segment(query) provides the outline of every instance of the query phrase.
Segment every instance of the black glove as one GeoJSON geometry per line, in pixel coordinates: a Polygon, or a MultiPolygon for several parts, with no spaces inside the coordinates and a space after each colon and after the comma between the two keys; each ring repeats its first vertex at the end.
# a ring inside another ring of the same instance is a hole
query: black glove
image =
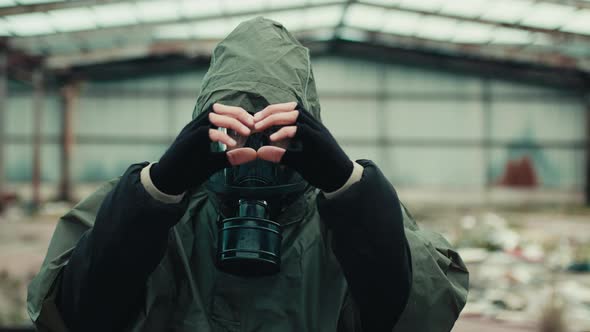
{"type": "Polygon", "coordinates": [[[296,170],[309,183],[325,192],[332,192],[338,189],[344,185],[350,176],[353,170],[353,163],[342,149],[326,127],[305,110],[299,110],[299,115],[296,122],[297,130],[291,145],[287,149],[281,160],[281,164],[286,165],[296,170]]]}
{"type": "Polygon", "coordinates": [[[214,173],[219,170],[231,166],[225,152],[211,152],[211,140],[209,136],[209,130],[214,127],[210,122],[208,116],[209,112],[204,112],[187,124],[157,163],[150,168],[150,176],[152,181],[158,190],[171,195],[175,195],[180,194],[191,188],[198,186],[202,183],[214,173]]]}
{"type": "Polygon", "coordinates": [[[259,131],[276,126],[285,126],[270,136],[271,142],[275,143],[274,146],[263,146],[258,151],[258,158],[274,162],[278,162],[294,169],[309,183],[325,192],[333,192],[344,185],[353,171],[353,164],[326,127],[305,110],[295,110],[297,103],[288,103],[271,105],[254,116],[256,122],[255,129],[259,131]],[[285,139],[290,139],[286,149],[280,147],[285,139]]]}

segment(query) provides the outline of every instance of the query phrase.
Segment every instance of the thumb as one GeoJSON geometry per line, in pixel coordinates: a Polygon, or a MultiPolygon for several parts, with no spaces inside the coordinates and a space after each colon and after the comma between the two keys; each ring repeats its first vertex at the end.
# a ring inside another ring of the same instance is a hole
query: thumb
{"type": "Polygon", "coordinates": [[[273,146],[263,146],[257,150],[257,157],[260,159],[268,161],[275,163],[280,163],[281,160],[286,151],[284,148],[273,146]]]}
{"type": "Polygon", "coordinates": [[[257,158],[257,153],[254,149],[250,148],[237,148],[227,152],[227,158],[230,164],[233,166],[241,165],[254,160],[257,158]]]}

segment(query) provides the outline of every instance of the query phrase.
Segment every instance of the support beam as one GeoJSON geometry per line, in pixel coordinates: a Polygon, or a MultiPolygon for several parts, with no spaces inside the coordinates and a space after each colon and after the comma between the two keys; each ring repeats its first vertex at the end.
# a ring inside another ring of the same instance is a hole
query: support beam
{"type": "Polygon", "coordinates": [[[187,41],[163,42],[155,42],[148,44],[127,45],[121,47],[100,49],[85,52],[51,56],[47,58],[46,64],[48,69],[53,70],[66,70],[72,67],[118,62],[129,60],[147,58],[152,56],[156,57],[160,57],[172,55],[184,55],[190,57],[209,57],[218,41],[198,40],[185,40],[187,41]]]}
{"type": "MultiPolygon", "coordinates": [[[[531,45],[519,45],[505,46],[492,44],[470,45],[466,45],[454,43],[446,41],[439,41],[411,36],[398,35],[387,33],[373,32],[360,29],[355,29],[365,33],[369,36],[372,44],[379,45],[383,45],[410,50],[421,51],[431,51],[448,54],[456,56],[471,57],[478,57],[485,59],[500,61],[516,61],[557,68],[572,69],[583,71],[590,72],[590,57],[576,57],[565,54],[557,50],[545,49],[534,49],[527,46],[531,45]]],[[[590,41],[590,37],[586,43],[590,41]]]]}
{"type": "Polygon", "coordinates": [[[74,145],[74,128],[73,119],[75,110],[75,106],[79,95],[79,85],[76,81],[72,83],[66,83],[60,90],[61,95],[62,119],[60,173],[60,179],[57,200],[72,202],[73,200],[71,174],[71,164],[74,145]]]}
{"type": "Polygon", "coordinates": [[[491,147],[487,146],[487,142],[492,142],[492,103],[491,82],[490,78],[486,76],[482,81],[481,89],[482,89],[481,101],[482,109],[482,138],[483,142],[486,142],[482,150],[482,161],[485,173],[485,183],[484,183],[486,194],[492,187],[493,183],[491,157],[491,147]]]}
{"type": "Polygon", "coordinates": [[[391,173],[385,175],[391,180],[393,178],[396,169],[400,169],[396,165],[393,159],[394,153],[392,153],[392,148],[396,146],[394,141],[390,142],[394,144],[387,145],[383,143],[388,141],[388,134],[389,130],[388,125],[388,117],[391,117],[391,110],[388,106],[389,99],[387,97],[388,92],[387,81],[387,70],[381,70],[377,72],[377,79],[378,89],[376,97],[377,108],[375,114],[377,123],[376,130],[377,141],[380,142],[377,147],[379,156],[381,156],[381,161],[380,159],[382,169],[386,170],[390,170],[391,173]]]}
{"type": "Polygon", "coordinates": [[[340,19],[337,25],[334,29],[334,34],[335,39],[340,39],[341,35],[341,31],[345,26],[345,19],[347,15],[349,8],[352,4],[357,2],[357,0],[347,0],[345,5],[342,11],[342,14],[340,19]]]}
{"type": "Polygon", "coordinates": [[[33,150],[32,185],[32,206],[33,210],[39,209],[41,202],[41,195],[40,191],[41,177],[41,157],[42,137],[43,105],[44,91],[43,74],[41,69],[39,67],[33,71],[32,77],[33,85],[33,150]]]}
{"type": "Polygon", "coordinates": [[[590,90],[585,97],[586,109],[586,137],[585,160],[585,167],[586,171],[585,186],[585,202],[587,206],[590,206],[590,90]]]}
{"type": "Polygon", "coordinates": [[[4,50],[0,49],[0,213],[2,212],[4,203],[3,201],[4,197],[5,170],[4,163],[5,159],[4,156],[5,150],[4,146],[6,141],[5,132],[5,110],[7,91],[6,83],[7,69],[6,64],[7,58],[6,54],[4,50]]]}
{"type": "Polygon", "coordinates": [[[587,85],[590,78],[590,71],[585,72],[580,68],[574,68],[539,62],[527,59],[505,58],[493,58],[481,52],[458,54],[431,47],[421,47],[417,45],[411,47],[392,38],[390,43],[362,43],[346,41],[338,41],[337,55],[359,56],[365,59],[372,59],[392,63],[422,66],[438,70],[443,69],[450,72],[489,73],[491,77],[509,79],[548,85],[572,88],[575,92],[579,93],[581,89],[587,85]]]}
{"type": "MultiPolygon", "coordinates": [[[[353,29],[366,35],[369,40],[365,43],[342,40],[336,40],[329,42],[319,42],[330,46],[332,52],[339,48],[339,44],[355,44],[357,48],[370,47],[383,49],[384,54],[402,52],[409,53],[413,52],[439,54],[447,56],[461,57],[469,60],[474,59],[495,62],[517,62],[559,69],[573,70],[590,73],[590,57],[574,57],[562,54],[556,51],[524,49],[519,46],[509,47],[490,44],[486,45],[468,46],[441,41],[437,41],[385,33],[380,33],[359,29],[353,29]]],[[[152,57],[181,56],[191,59],[209,57],[218,40],[190,40],[168,41],[155,41],[149,44],[127,45],[123,47],[99,49],[92,51],[49,56],[46,60],[47,68],[57,70],[115,62],[130,61],[152,57]]],[[[304,45],[309,47],[311,43],[303,41],[304,45]]]]}
{"type": "Polygon", "coordinates": [[[562,5],[571,6],[582,9],[590,9],[590,3],[586,0],[540,0],[539,2],[553,3],[562,5]]]}

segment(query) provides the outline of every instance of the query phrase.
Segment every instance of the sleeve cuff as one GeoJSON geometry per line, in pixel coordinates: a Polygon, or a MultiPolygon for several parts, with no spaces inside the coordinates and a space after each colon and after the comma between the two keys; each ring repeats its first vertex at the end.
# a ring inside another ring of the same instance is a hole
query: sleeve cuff
{"type": "Polygon", "coordinates": [[[324,195],[328,200],[337,196],[341,193],[345,191],[351,186],[356,183],[360,181],[362,177],[364,169],[363,166],[354,161],[353,162],[353,170],[348,180],[346,181],[344,185],[335,191],[331,192],[328,193],[324,192],[324,195]]]}
{"type": "Polygon", "coordinates": [[[154,163],[150,163],[150,164],[142,169],[140,175],[140,180],[144,188],[152,198],[161,202],[169,204],[175,204],[181,202],[183,197],[184,197],[184,193],[177,195],[172,195],[161,192],[153,183],[151,179],[149,170],[154,163]]]}

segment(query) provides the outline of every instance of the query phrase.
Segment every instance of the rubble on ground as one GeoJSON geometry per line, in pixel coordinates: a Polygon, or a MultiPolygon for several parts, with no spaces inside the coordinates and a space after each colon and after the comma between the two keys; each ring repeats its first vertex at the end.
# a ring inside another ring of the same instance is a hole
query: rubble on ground
{"type": "Polygon", "coordinates": [[[562,220],[554,222],[561,223],[564,232],[553,232],[549,230],[528,229],[520,223],[511,224],[509,220],[495,213],[488,212],[478,216],[468,215],[463,217],[455,230],[452,240],[470,270],[470,290],[468,302],[462,313],[463,317],[480,317],[516,323],[535,322],[539,331],[590,331],[590,234],[578,234],[574,231],[568,232],[566,223],[562,220]]]}

